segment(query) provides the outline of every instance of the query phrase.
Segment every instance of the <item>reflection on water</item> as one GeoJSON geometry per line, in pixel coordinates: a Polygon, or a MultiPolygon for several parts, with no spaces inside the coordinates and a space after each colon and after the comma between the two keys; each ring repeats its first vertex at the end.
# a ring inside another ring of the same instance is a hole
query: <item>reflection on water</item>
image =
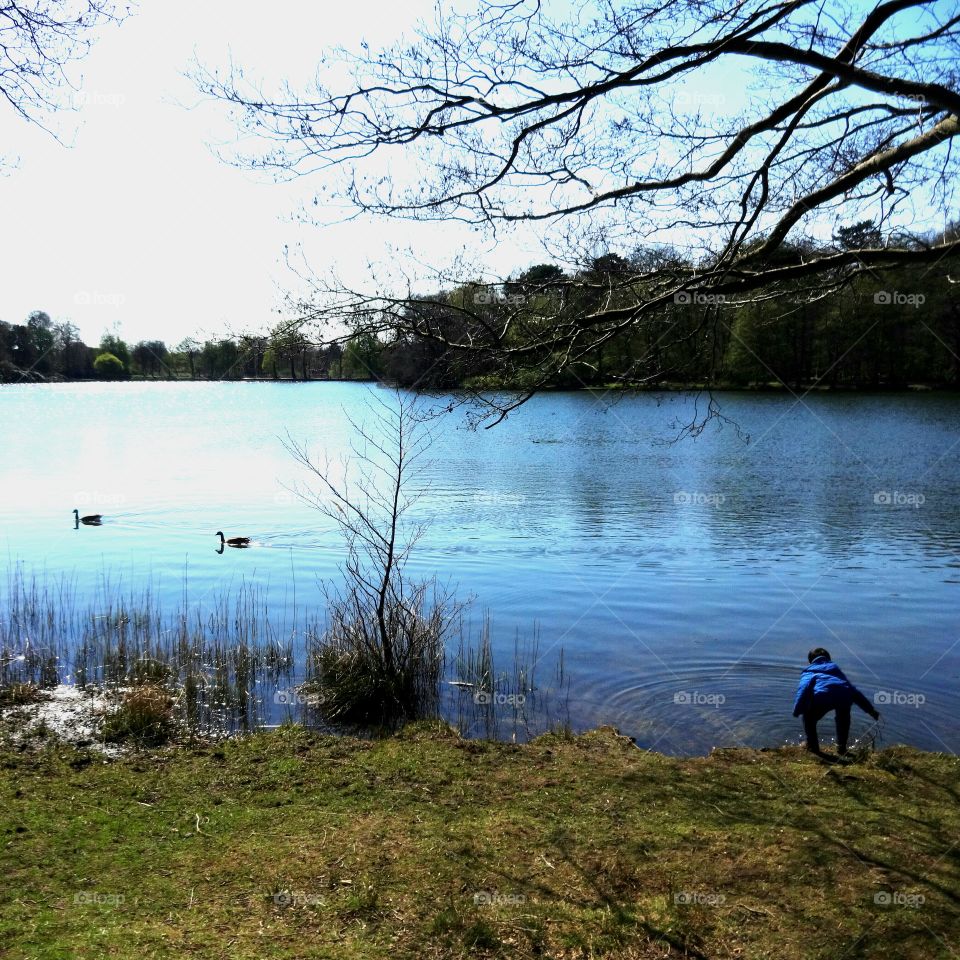
{"type": "MultiPolygon", "coordinates": [[[[610,407],[584,393],[541,395],[496,429],[472,432],[451,417],[440,425],[418,511],[430,524],[412,572],[441,578],[476,596],[474,629],[490,610],[494,652],[509,661],[516,637],[539,637],[546,685],[561,647],[570,684],[569,717],[575,729],[608,721],[653,749],[697,753],[717,744],[775,745],[800,739],[798,724],[789,716],[794,686],[809,646],[825,645],[865,693],[923,693],[922,706],[893,700],[885,711],[887,739],[956,752],[960,643],[952,613],[960,576],[960,458],[957,396],[838,396],[720,395],[723,409],[752,440],[745,444],[733,429],[709,428],[699,439],[663,444],[692,405],[685,396],[624,398],[610,407]]],[[[93,596],[106,576],[136,590],[147,584],[170,609],[187,593],[191,605],[256,584],[274,615],[290,622],[324,618],[317,579],[334,576],[344,556],[335,529],[289,492],[303,478],[280,444],[286,431],[335,463],[349,449],[347,414],[361,415],[365,386],[344,384],[197,384],[62,385],[0,388],[3,457],[0,466],[0,544],[11,561],[70,577],[80,597],[93,596]],[[217,530],[252,538],[251,549],[218,553],[217,530]],[[103,527],[73,529],[73,508],[105,515],[103,527]]],[[[265,688],[266,719],[275,723],[285,710],[265,688]]]]}

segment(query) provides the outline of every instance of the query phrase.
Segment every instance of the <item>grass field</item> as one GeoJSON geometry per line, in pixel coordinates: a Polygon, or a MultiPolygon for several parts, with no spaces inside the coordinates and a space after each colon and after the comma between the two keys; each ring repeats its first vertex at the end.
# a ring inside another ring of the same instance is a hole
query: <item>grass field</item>
{"type": "Polygon", "coordinates": [[[0,956],[7,958],[274,958],[595,957],[946,958],[960,955],[960,760],[896,747],[849,765],[823,763],[796,750],[719,750],[709,758],[679,759],[641,752],[608,729],[574,738],[550,735],[526,745],[463,740],[437,724],[419,724],[394,737],[369,741],[315,735],[295,726],[216,744],[142,752],[114,760],[58,744],[0,747],[0,825],[6,894],[0,907],[0,956]]]}

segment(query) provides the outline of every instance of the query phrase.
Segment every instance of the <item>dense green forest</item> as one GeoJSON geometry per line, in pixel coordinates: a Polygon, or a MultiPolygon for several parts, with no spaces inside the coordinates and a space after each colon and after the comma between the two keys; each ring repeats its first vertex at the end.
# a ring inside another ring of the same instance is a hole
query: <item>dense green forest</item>
{"type": "MultiPolygon", "coordinates": [[[[382,343],[367,335],[361,351],[375,375],[403,384],[439,388],[459,386],[529,388],[547,386],[567,388],[608,385],[655,386],[693,384],[739,387],[775,385],[885,388],[919,384],[960,387],[960,286],[947,275],[946,266],[908,266],[810,285],[798,280],[763,295],[742,300],[680,292],[640,322],[631,322],[597,348],[576,357],[570,356],[568,331],[597,311],[635,304],[657,294],[644,291],[645,276],[664,273],[662,250],[653,265],[650,253],[625,259],[613,254],[596,259],[589,268],[569,277],[553,265],[539,265],[498,286],[466,286],[425,298],[415,308],[421,316],[392,327],[411,331],[382,343]],[[509,329],[511,338],[491,358],[443,343],[445,330],[454,343],[484,342],[483,329],[509,329]],[[559,350],[537,349],[505,374],[502,362],[510,347],[549,343],[543,325],[561,332],[559,350]]],[[[802,262],[806,251],[794,247],[781,252],[785,264],[802,262]]],[[[849,228],[861,233],[868,225],[849,228]]]]}
{"type": "MultiPolygon", "coordinates": [[[[663,386],[693,384],[739,387],[775,385],[885,388],[919,384],[960,387],[960,288],[942,268],[919,265],[869,273],[812,290],[799,281],[765,298],[744,300],[677,294],[641,324],[631,323],[588,355],[574,359],[540,350],[523,355],[522,362],[505,372],[501,358],[452,346],[443,341],[469,342],[471,327],[495,326],[512,316],[512,344],[522,347],[524,335],[541,344],[545,327],[579,323],[597,309],[635,302],[652,267],[661,272],[673,253],[662,251],[625,257],[609,253],[571,274],[552,264],[536,265],[502,284],[469,284],[411,299],[402,308],[419,314],[411,324],[384,325],[384,334],[337,332],[311,337],[295,324],[280,325],[268,336],[249,335],[201,341],[186,339],[170,349],[161,339],[128,344],[114,334],[105,334],[96,348],[81,343],[75,326],[35,310],[22,325],[0,322],[0,382],[90,379],[162,378],[173,379],[378,379],[427,389],[609,386],[613,384],[663,386]]],[[[785,263],[801,261],[806,251],[793,246],[781,253],[785,263]]],[[[870,224],[858,224],[849,240],[860,244],[870,224]]]]}

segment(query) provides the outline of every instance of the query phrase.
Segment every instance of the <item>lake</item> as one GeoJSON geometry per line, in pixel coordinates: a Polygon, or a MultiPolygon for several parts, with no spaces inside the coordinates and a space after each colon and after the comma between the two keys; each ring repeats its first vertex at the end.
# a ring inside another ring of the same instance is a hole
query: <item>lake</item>
{"type": "MultiPolygon", "coordinates": [[[[505,656],[537,635],[545,687],[562,648],[569,686],[565,710],[575,730],[611,722],[644,747],[672,753],[702,753],[717,745],[778,746],[801,738],[790,707],[809,647],[822,644],[885,715],[884,740],[955,753],[960,749],[960,648],[955,611],[960,588],[960,397],[943,394],[716,394],[727,423],[713,422],[699,437],[671,441],[695,408],[693,395],[614,397],[581,392],[540,394],[492,430],[470,430],[458,412],[436,421],[418,512],[430,524],[416,555],[415,571],[455,584],[461,596],[472,595],[471,630],[489,613],[495,652],[505,656]]],[[[107,579],[132,587],[149,584],[160,601],[179,602],[186,582],[191,604],[250,583],[260,584],[272,607],[292,619],[323,606],[318,580],[336,577],[344,549],[331,523],[288,492],[305,474],[282,447],[284,435],[307,442],[318,458],[336,462],[350,450],[351,418],[363,420],[369,396],[389,400],[391,392],[359,383],[215,383],[10,385],[0,388],[0,544],[8,560],[49,577],[72,577],[81,596],[107,579]],[[253,537],[251,550],[218,552],[217,531],[253,537]],[[74,529],[72,508],[105,514],[104,526],[74,529]]],[[[869,725],[855,710],[854,733],[869,725]]]]}

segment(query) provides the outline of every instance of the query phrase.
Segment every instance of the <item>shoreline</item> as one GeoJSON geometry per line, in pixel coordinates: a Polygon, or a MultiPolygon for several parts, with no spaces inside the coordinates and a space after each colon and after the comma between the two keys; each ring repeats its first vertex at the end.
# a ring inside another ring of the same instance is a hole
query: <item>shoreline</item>
{"type": "MultiPolygon", "coordinates": [[[[616,384],[588,385],[580,387],[546,386],[538,388],[536,393],[548,394],[559,393],[688,393],[699,392],[758,394],[768,393],[787,394],[804,393],[883,395],[896,395],[922,393],[945,394],[960,394],[960,385],[932,383],[833,385],[816,383],[792,384],[770,382],[743,384],[731,383],[709,384],[701,382],[666,382],[640,386],[616,384]]],[[[209,383],[307,384],[350,383],[413,391],[415,387],[372,379],[318,377],[303,379],[284,377],[244,377],[229,379],[134,377],[118,380],[86,378],[44,378],[34,375],[19,381],[0,381],[0,386],[44,386],[66,384],[80,384],[209,383]]],[[[504,385],[470,388],[463,386],[424,391],[431,395],[453,395],[461,393],[497,393],[526,392],[521,385],[504,385]]]]}
{"type": "MultiPolygon", "coordinates": [[[[0,743],[5,738],[21,750],[37,750],[53,742],[63,747],[92,751],[106,757],[127,756],[144,748],[133,738],[107,738],[108,719],[119,714],[127,694],[144,688],[133,681],[120,684],[88,683],[82,687],[72,683],[60,683],[53,687],[30,689],[22,697],[0,701],[0,743]]],[[[292,726],[312,735],[332,736],[349,740],[371,738],[353,728],[320,723],[308,723],[289,717],[278,723],[258,722],[249,726],[232,728],[221,723],[215,728],[197,728],[171,713],[169,732],[162,743],[149,749],[162,749],[175,752],[200,742],[213,742],[267,734],[292,726]]],[[[567,724],[541,727],[542,732],[519,742],[514,738],[479,735],[473,736],[456,727],[452,719],[438,716],[430,720],[412,722],[414,726],[424,723],[445,725],[462,741],[473,742],[529,744],[544,736],[560,735],[573,738],[590,734],[597,729],[610,730],[620,740],[641,752],[679,761],[702,759],[718,751],[776,752],[802,749],[802,737],[798,731],[798,742],[764,746],[714,743],[707,752],[667,753],[645,747],[637,738],[607,723],[575,733],[567,724]]],[[[855,760],[877,751],[868,729],[867,734],[853,738],[848,755],[855,760]]],[[[146,687],[175,702],[185,695],[182,687],[148,683],[146,687]]],[[[906,743],[894,742],[881,749],[907,749],[919,753],[960,759],[960,755],[942,751],[930,751],[906,743]]],[[[402,729],[385,736],[404,736],[402,729]]],[[[847,763],[847,758],[838,758],[838,762],[847,763]]]]}

